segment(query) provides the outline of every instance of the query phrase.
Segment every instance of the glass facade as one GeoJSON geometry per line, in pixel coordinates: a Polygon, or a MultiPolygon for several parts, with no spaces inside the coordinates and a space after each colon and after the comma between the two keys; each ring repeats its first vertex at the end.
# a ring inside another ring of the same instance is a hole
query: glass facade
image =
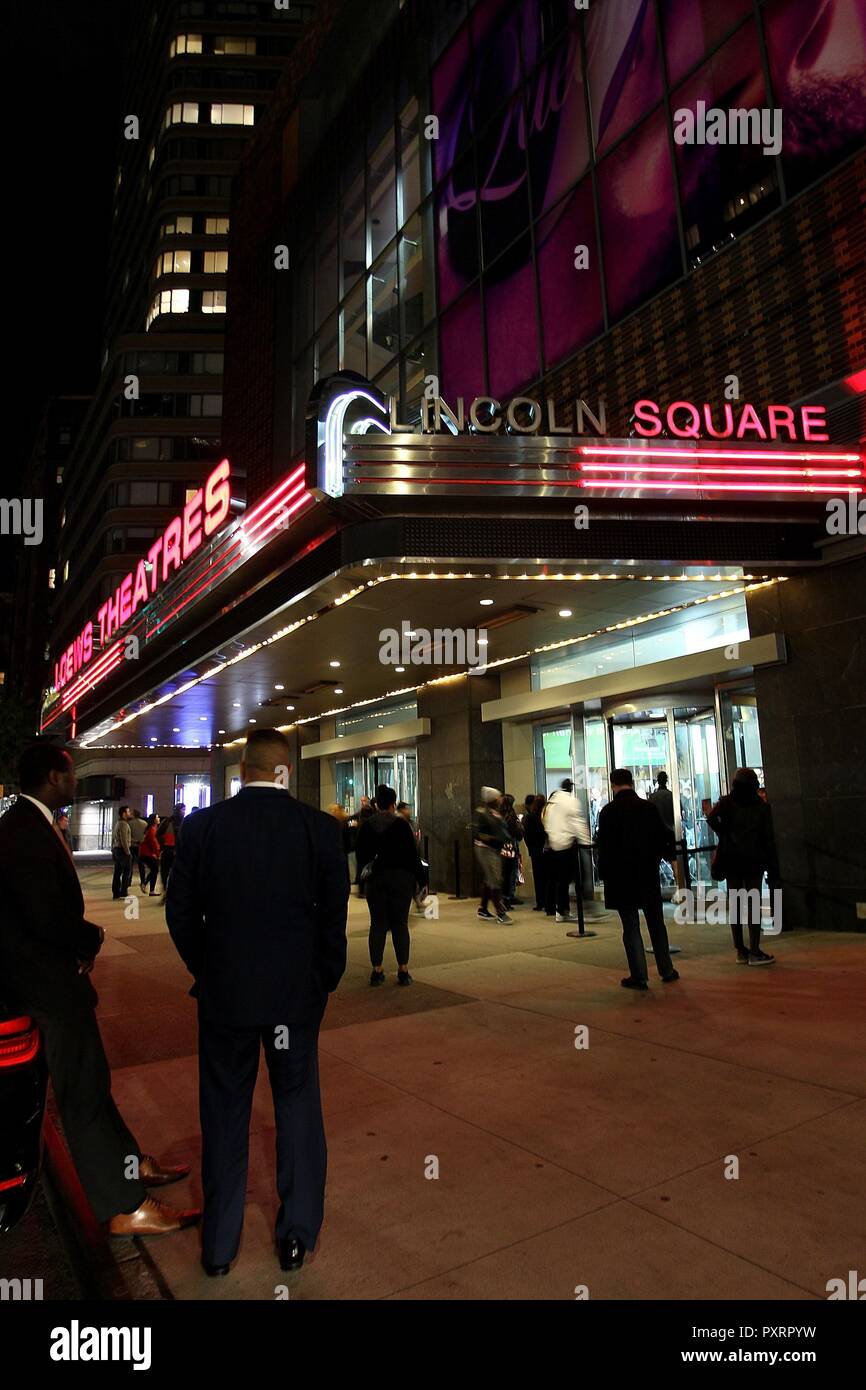
{"type": "Polygon", "coordinates": [[[740,595],[692,608],[637,626],[620,635],[606,634],[535,658],[531,670],[532,689],[545,689],[570,682],[588,680],[609,674],[748,640],[750,636],[744,595],[740,595]]]}
{"type": "Polygon", "coordinates": [[[397,24],[372,61],[379,79],[345,107],[292,200],[293,330],[293,451],[302,449],[305,402],[315,379],[342,367],[362,373],[399,398],[403,420],[416,421],[421,394],[505,396],[535,386],[542,377],[852,152],[865,133],[862,88],[866,66],[866,20],[855,0],[834,6],[824,43],[813,43],[814,5],[807,0],[598,0],[584,12],[568,0],[447,0],[424,35],[397,24]],[[697,121],[703,108],[781,111],[782,141],[678,142],[686,112],[697,121]]]}

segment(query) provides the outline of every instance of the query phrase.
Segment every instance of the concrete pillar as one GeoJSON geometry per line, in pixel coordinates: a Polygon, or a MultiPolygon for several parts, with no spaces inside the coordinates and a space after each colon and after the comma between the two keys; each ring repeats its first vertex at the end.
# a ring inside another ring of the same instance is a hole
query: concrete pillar
{"type": "Polygon", "coordinates": [[[754,637],[776,630],[785,633],[789,660],[782,666],[756,669],[755,684],[766,787],[772,808],[781,869],[784,925],[866,932],[866,789],[861,771],[866,764],[866,724],[863,693],[866,688],[866,560],[862,557],[797,574],[783,583],[747,595],[750,634],[754,637]]]}
{"type": "Polygon", "coordinates": [[[428,686],[418,693],[418,716],[431,719],[431,735],[418,741],[419,822],[421,833],[428,836],[433,891],[455,892],[454,843],[458,844],[461,894],[469,897],[478,887],[470,826],[482,785],[492,785],[503,791],[504,776],[501,725],[481,723],[481,703],[500,697],[499,676],[488,672],[428,686]]]}
{"type": "Polygon", "coordinates": [[[306,724],[293,727],[287,734],[292,750],[292,771],[290,779],[290,792],[304,803],[321,809],[319,781],[320,775],[320,761],[315,759],[302,760],[301,753],[302,748],[320,740],[320,726],[316,724],[306,724]]]}

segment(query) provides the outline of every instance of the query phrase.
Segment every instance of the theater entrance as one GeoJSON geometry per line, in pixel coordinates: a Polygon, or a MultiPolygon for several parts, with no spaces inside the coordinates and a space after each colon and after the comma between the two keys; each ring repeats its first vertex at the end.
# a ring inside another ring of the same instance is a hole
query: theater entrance
{"type": "Polygon", "coordinates": [[[671,794],[676,840],[684,842],[691,882],[710,884],[710,862],[716,839],[705,822],[705,815],[722,793],[722,764],[714,694],[709,691],[706,697],[691,695],[642,706],[632,702],[606,710],[611,766],[626,768],[632,773],[636,791],[647,799],[656,788],[659,774],[666,773],[671,794]]]}

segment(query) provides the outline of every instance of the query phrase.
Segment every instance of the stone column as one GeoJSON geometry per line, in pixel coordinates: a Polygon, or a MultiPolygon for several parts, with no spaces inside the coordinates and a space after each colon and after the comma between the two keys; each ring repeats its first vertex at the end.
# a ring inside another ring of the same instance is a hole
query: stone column
{"type": "Polygon", "coordinates": [[[487,672],[428,686],[418,693],[418,716],[431,719],[431,735],[418,741],[419,821],[421,832],[429,837],[432,891],[454,893],[456,885],[454,844],[458,844],[461,894],[468,897],[480,890],[472,846],[471,823],[482,785],[492,785],[504,791],[503,755],[501,725],[481,723],[481,703],[500,697],[499,676],[487,672]]]}
{"type": "Polygon", "coordinates": [[[859,558],[795,574],[784,583],[747,595],[749,626],[752,637],[779,630],[787,636],[787,664],[754,671],[766,787],[773,814],[783,889],[782,907],[785,926],[866,931],[866,788],[862,772],[866,762],[866,558],[859,558]]]}

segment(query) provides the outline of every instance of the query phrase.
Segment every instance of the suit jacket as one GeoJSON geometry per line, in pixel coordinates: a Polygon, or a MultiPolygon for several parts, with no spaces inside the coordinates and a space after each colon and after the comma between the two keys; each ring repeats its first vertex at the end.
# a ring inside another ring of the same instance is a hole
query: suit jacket
{"type": "Polygon", "coordinates": [[[22,797],[0,818],[0,993],[21,1009],[56,1016],[67,1016],[82,1008],[93,1009],[98,999],[89,978],[78,973],[79,960],[94,958],[100,947],[100,929],[85,919],[82,890],[71,858],[39,809],[22,797]]]}
{"type": "Polygon", "coordinates": [[[345,970],[349,875],[337,820],[296,800],[285,789],[243,788],[237,795],[185,818],[167,888],[166,915],[171,937],[195,981],[191,994],[198,998],[200,1015],[234,1026],[310,1023],[322,1014],[328,993],[335,989],[345,970]]]}
{"type": "Polygon", "coordinates": [[[661,902],[659,867],[661,859],[672,857],[674,853],[674,834],[666,827],[656,806],[642,799],[632,790],[625,789],[616,793],[613,799],[598,814],[597,837],[599,875],[604,882],[606,906],[615,909],[635,909],[661,902]]]}

